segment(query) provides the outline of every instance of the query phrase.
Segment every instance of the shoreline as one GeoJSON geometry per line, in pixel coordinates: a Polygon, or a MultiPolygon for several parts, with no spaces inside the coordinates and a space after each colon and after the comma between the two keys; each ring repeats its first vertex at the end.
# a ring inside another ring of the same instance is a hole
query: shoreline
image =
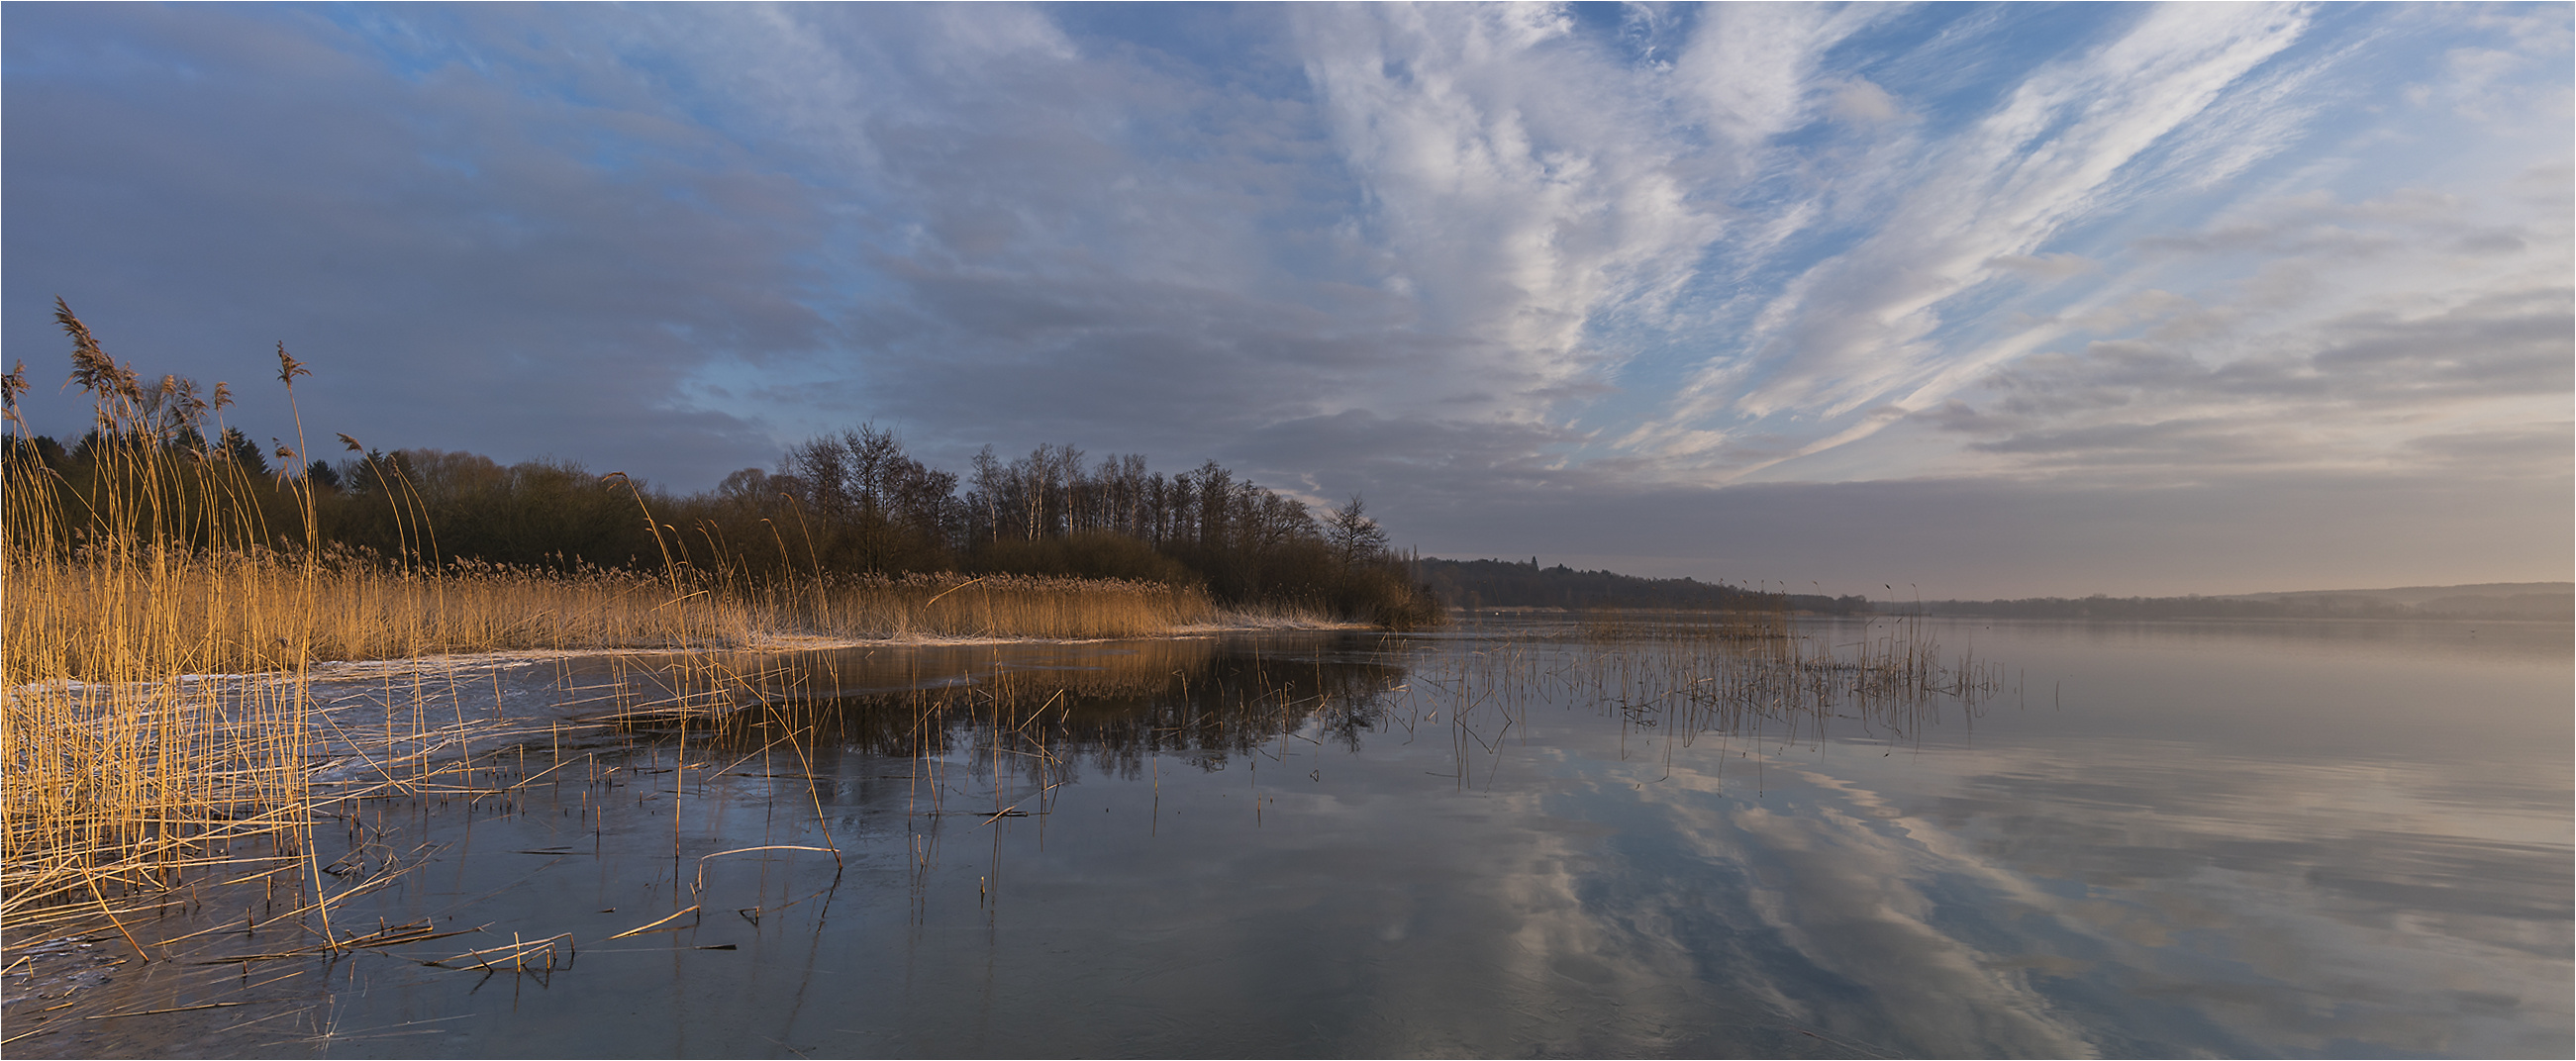
{"type": "MultiPolygon", "coordinates": [[[[784,635],[738,644],[489,649],[438,652],[409,656],[310,661],[305,672],[309,680],[342,680],[384,673],[407,673],[430,665],[469,666],[502,665],[571,659],[716,654],[720,655],[783,654],[869,648],[936,648],[998,646],[1084,645],[1128,641],[1188,640],[1236,634],[1369,631],[1386,628],[1363,622],[1295,619],[1259,619],[1241,622],[1188,624],[1153,633],[1109,637],[1061,638],[1026,635],[945,635],[906,633],[861,637],[808,634],[784,635]]],[[[139,682],[100,682],[66,678],[17,686],[11,692],[71,691],[98,686],[188,684],[289,676],[286,670],[230,672],[195,672],[161,676],[139,682]]]]}

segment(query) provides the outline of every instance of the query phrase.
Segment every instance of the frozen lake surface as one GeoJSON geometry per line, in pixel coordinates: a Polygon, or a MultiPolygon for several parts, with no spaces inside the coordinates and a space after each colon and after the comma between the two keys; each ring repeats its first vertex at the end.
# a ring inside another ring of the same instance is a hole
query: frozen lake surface
{"type": "MultiPolygon", "coordinates": [[[[342,928],[421,923],[470,935],[328,956],[189,964],[303,946],[237,897],[209,894],[136,932],[165,939],[231,920],[253,925],[180,943],[168,960],[102,969],[14,1053],[378,1056],[1340,1055],[2565,1056],[2571,1051],[2571,651],[2566,625],[2365,622],[2115,623],[1808,621],[1799,634],[1822,651],[1936,642],[1943,664],[1982,682],[1899,703],[1830,691],[1823,712],[1759,702],[1668,642],[1551,619],[1491,619],[1425,635],[1306,633],[1100,644],[867,649],[765,661],[795,674],[793,694],[709,724],[579,728],[451,751],[486,765],[470,787],[384,802],[330,828],[342,886],[409,864],[332,913],[342,928]],[[517,940],[561,937],[551,969],[480,971],[420,964],[517,940]],[[221,1001],[249,1004],[97,1020],[56,1020],[221,1001]]],[[[436,702],[476,717],[588,719],[621,662],[553,660],[461,668],[436,702]]],[[[10,1035],[38,1026],[36,991],[10,984],[10,1035]]],[[[327,696],[363,699],[367,678],[342,676],[327,696]]]]}

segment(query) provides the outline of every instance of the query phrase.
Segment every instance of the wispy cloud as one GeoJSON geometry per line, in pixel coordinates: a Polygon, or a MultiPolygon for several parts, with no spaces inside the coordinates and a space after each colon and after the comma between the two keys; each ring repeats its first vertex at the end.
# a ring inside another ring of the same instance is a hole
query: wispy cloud
{"type": "MultiPolygon", "coordinates": [[[[2442,13],[2406,7],[1350,7],[1127,9],[972,6],[579,8],[10,8],[5,42],[7,338],[33,364],[55,345],[39,309],[62,293],[118,345],[160,369],[238,381],[278,338],[321,367],[307,413],[370,425],[369,441],[582,457],[693,488],[818,429],[890,422],[935,461],[1048,440],[1184,463],[1214,455],[1324,501],[1358,490],[1428,547],[1541,524],[1548,507],[1704,496],[1722,482],[1922,481],[2226,490],[2267,475],[2427,477],[2559,490],[2569,382],[2571,92],[2563,5],[2442,13]]],[[[1618,555],[1680,556],[1693,534],[1684,519],[1618,555]]],[[[37,415],[77,424],[67,397],[38,396],[37,415]]],[[[245,418],[280,412],[254,391],[245,418]]]]}
{"type": "Polygon", "coordinates": [[[1684,147],[1654,94],[1656,70],[1627,65],[1549,9],[1432,7],[1337,10],[1302,20],[1308,68],[1345,163],[1366,192],[1359,228],[1386,263],[1380,284],[1419,305],[1425,329],[1476,339],[1476,362],[1420,367],[1450,370],[1423,381],[1448,393],[1399,390],[1412,399],[1472,397],[1464,406],[1508,418],[1533,419],[1602,371],[1617,356],[1590,344],[1589,326],[1617,305],[1658,305],[1670,299],[1702,246],[1722,229],[1716,217],[1694,205],[1674,163],[1684,147]]]}
{"type": "MultiPolygon", "coordinates": [[[[1920,162],[1911,193],[1852,251],[1823,260],[1786,285],[1745,343],[1759,378],[1732,364],[1706,370],[1686,388],[1665,422],[1687,424],[1727,412],[1756,419],[1792,411],[1831,420],[1872,404],[1908,411],[1933,405],[1983,370],[2027,351],[2029,338],[2005,339],[1967,352],[1932,338],[1944,326],[1944,305],[1986,284],[1999,270],[2029,271],[2020,265],[2071,223],[2088,218],[2123,167],[2210,106],[2230,84],[2295,40],[2303,22],[2292,13],[2250,8],[2178,9],[2159,10],[2113,42],[2046,67],[2018,86],[1997,110],[1920,162]]],[[[1864,437],[1892,418],[1873,416],[1800,450],[1811,452],[1864,437]]],[[[1651,446],[1651,432],[1632,441],[1651,446]]]]}

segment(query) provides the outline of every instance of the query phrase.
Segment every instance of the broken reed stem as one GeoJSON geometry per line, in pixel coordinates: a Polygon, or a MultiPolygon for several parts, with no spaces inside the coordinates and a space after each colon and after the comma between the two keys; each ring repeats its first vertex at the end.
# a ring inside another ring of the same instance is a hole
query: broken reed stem
{"type": "Polygon", "coordinates": [[[697,912],[701,908],[697,903],[642,926],[608,937],[607,940],[623,939],[651,932],[661,926],[691,913],[697,912]]]}
{"type": "Polygon", "coordinates": [[[491,970],[505,962],[512,970],[526,970],[529,957],[543,953],[546,957],[546,968],[552,970],[557,944],[569,946],[574,942],[571,933],[564,933],[532,941],[522,941],[515,936],[511,944],[471,951],[449,958],[421,963],[428,966],[445,967],[463,963],[470,959],[480,959],[461,967],[491,970]],[[500,955],[494,959],[487,955],[500,955]]]}

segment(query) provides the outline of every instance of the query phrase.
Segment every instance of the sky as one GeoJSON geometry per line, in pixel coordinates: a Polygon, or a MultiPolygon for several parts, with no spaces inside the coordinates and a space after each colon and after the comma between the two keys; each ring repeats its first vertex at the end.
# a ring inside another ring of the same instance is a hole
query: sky
{"type": "Polygon", "coordinates": [[[1054,442],[1179,470],[1209,459],[1319,506],[1360,494],[1402,547],[1883,598],[2210,593],[2564,579],[2576,574],[2576,122],[2570,5],[1289,6],[102,6],[13,3],[0,9],[0,345],[36,381],[26,409],[37,430],[71,436],[87,426],[51,305],[59,295],[137,371],[232,384],[227,421],[258,438],[294,436],[273,353],[279,342],[314,371],[294,392],[309,437],[577,461],[691,493],[817,434],[874,422],[938,467],[1054,442]]]}

